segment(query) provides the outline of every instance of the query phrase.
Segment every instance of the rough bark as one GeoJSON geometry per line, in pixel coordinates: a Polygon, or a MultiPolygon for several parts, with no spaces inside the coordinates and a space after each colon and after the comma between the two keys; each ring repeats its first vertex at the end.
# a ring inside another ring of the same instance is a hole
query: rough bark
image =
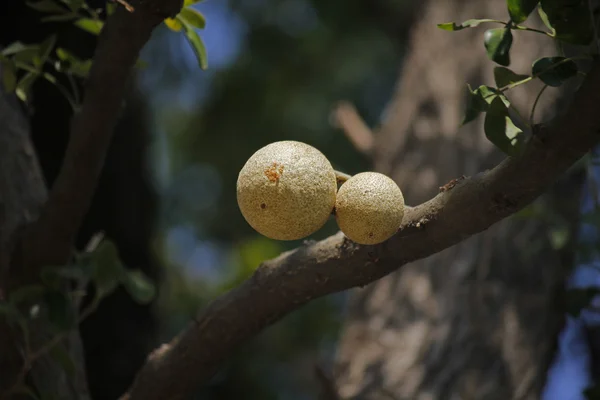
{"type": "MultiPolygon", "coordinates": [[[[40,270],[45,266],[66,264],[71,258],[76,238],[92,200],[120,111],[128,80],[140,51],[152,32],[165,18],[174,16],[181,8],[182,0],[156,0],[152,1],[132,1],[135,11],[120,6],[105,24],[100,36],[93,63],[86,85],[86,92],[81,110],[74,116],[65,157],[56,181],[50,192],[46,193],[45,184],[27,130],[23,129],[24,120],[17,120],[4,101],[1,105],[4,112],[0,131],[2,170],[0,177],[0,216],[0,261],[0,292],[5,300],[12,290],[26,284],[39,281],[40,270]]],[[[76,364],[76,376],[68,376],[66,371],[45,355],[36,359],[31,368],[24,362],[22,335],[18,328],[2,325],[0,333],[0,363],[2,370],[0,381],[0,396],[11,396],[14,385],[26,372],[33,387],[41,393],[65,399],[88,399],[79,333],[75,331],[58,345],[67,347],[67,351],[76,364]]],[[[45,317],[40,317],[30,324],[31,348],[35,352],[55,337],[45,317]]]]}
{"type": "MultiPolygon", "coordinates": [[[[159,266],[155,258],[152,243],[158,207],[157,196],[149,179],[147,148],[152,136],[146,96],[135,89],[136,79],[128,87],[123,109],[119,116],[101,176],[89,210],[77,235],[76,248],[82,251],[95,233],[103,231],[106,239],[114,242],[126,267],[141,270],[159,284],[159,266]]],[[[148,353],[155,347],[158,324],[153,305],[138,305],[121,287],[101,302],[97,310],[82,323],[80,331],[84,348],[90,394],[96,400],[113,400],[127,389],[148,353]]],[[[69,129],[73,114],[72,106],[54,84],[39,78],[30,89],[31,104],[26,111],[26,117],[29,122],[32,142],[48,188],[52,187],[58,176],[69,138],[69,129]]],[[[51,23],[41,20],[48,15],[36,11],[24,1],[0,1],[0,46],[8,46],[17,41],[24,43],[39,43],[54,33],[57,38],[56,47],[63,48],[83,60],[92,58],[98,37],[84,32],[69,20],[51,23]]],[[[85,0],[92,9],[103,10],[106,5],[106,0],[85,0]]],[[[81,95],[85,90],[83,78],[73,78],[81,95]]],[[[47,73],[57,74],[53,67],[46,66],[47,73]]],[[[88,290],[88,297],[93,298],[93,290],[88,290]]]]}
{"type": "MultiPolygon", "coordinates": [[[[499,223],[488,230],[438,254],[405,266],[399,271],[353,294],[337,354],[336,381],[342,398],[371,399],[538,399],[563,315],[557,302],[564,276],[564,255],[552,249],[548,241],[548,226],[539,220],[524,221],[513,218],[499,223]]],[[[438,191],[438,187],[455,178],[489,168],[501,158],[483,134],[482,119],[458,129],[464,110],[466,85],[493,84],[493,63],[484,55],[483,27],[454,33],[437,30],[436,23],[477,18],[507,19],[506,2],[499,0],[482,2],[430,0],[424,8],[420,20],[413,28],[409,52],[396,92],[376,137],[372,154],[376,169],[393,177],[404,191],[408,204],[420,203],[438,191]]],[[[528,73],[532,60],[556,53],[549,38],[527,32],[515,34],[511,68],[519,73],[528,73]]],[[[560,205],[551,198],[544,200],[548,207],[557,207],[574,217],[577,207],[577,182],[571,181],[560,184],[560,205]]],[[[509,93],[510,98],[526,117],[541,85],[533,84],[509,93]]],[[[537,118],[548,115],[557,92],[546,91],[546,96],[538,108],[537,118]]]]}
{"type": "MultiPolygon", "coordinates": [[[[0,283],[0,301],[5,300],[9,292],[20,284],[17,273],[10,270],[15,264],[11,258],[20,229],[35,220],[47,197],[47,191],[29,134],[29,126],[15,96],[8,96],[0,88],[0,283]]],[[[62,399],[80,399],[84,400],[88,398],[81,342],[76,332],[68,336],[67,340],[58,345],[71,354],[77,368],[74,376],[69,376],[59,363],[47,356],[39,358],[31,371],[31,378],[35,386],[43,392],[55,394],[62,399]]],[[[13,388],[23,367],[22,351],[23,342],[19,331],[12,329],[3,318],[0,323],[0,348],[2,371],[0,375],[0,397],[7,390],[13,388]]],[[[48,341],[48,326],[41,322],[37,322],[30,328],[31,348],[37,349],[48,341]]]]}

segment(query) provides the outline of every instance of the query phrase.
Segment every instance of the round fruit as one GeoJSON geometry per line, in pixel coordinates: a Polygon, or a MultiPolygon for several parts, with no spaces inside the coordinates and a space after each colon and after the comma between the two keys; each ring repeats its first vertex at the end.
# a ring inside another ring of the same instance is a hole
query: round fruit
{"type": "Polygon", "coordinates": [[[402,192],[393,180],[382,174],[374,172],[364,172],[353,176],[340,186],[337,196],[335,210],[337,223],[343,233],[354,242],[361,244],[375,244],[383,242],[395,234],[400,226],[404,213],[404,200],[402,192]]]}
{"type": "Polygon", "coordinates": [[[328,159],[317,149],[304,143],[293,141],[281,141],[267,145],[253,154],[240,171],[237,182],[237,198],[239,207],[244,218],[256,231],[269,238],[280,240],[294,240],[304,238],[321,228],[329,218],[335,204],[337,188],[336,175],[328,159]]]}

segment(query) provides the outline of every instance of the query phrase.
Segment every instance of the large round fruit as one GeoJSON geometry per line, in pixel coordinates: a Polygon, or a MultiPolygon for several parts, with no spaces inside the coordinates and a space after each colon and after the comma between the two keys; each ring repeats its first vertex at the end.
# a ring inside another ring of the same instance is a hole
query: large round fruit
{"type": "Polygon", "coordinates": [[[328,159],[317,149],[304,143],[293,141],[281,141],[267,145],[253,154],[240,171],[237,183],[237,198],[239,207],[245,219],[256,231],[269,238],[280,240],[294,240],[303,238],[315,232],[325,224],[334,208],[337,190],[336,175],[328,159]]]}

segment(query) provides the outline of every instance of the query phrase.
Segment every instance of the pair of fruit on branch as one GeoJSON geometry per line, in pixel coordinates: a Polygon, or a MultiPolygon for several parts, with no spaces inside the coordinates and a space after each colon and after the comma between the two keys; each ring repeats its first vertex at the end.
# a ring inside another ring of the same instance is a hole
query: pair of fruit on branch
{"type": "Polygon", "coordinates": [[[307,144],[295,141],[281,141],[267,145],[253,154],[240,171],[237,182],[237,201],[242,214],[251,227],[264,236],[278,240],[295,240],[304,238],[319,230],[333,213],[340,229],[348,238],[357,243],[371,245],[383,242],[395,234],[400,226],[404,213],[404,200],[402,192],[393,180],[382,174],[374,172],[364,172],[350,177],[334,170],[328,159],[317,149],[307,144]],[[338,182],[342,183],[338,190],[338,182]]]}

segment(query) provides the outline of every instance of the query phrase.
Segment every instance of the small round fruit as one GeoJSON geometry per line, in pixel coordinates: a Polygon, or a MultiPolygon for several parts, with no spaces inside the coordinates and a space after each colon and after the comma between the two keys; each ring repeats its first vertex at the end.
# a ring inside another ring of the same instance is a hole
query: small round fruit
{"type": "Polygon", "coordinates": [[[303,238],[317,231],[326,223],[334,207],[337,189],[336,175],[328,159],[317,149],[304,143],[293,141],[281,141],[267,145],[253,154],[240,171],[237,182],[237,198],[239,207],[244,218],[256,231],[269,238],[280,240],[294,240],[303,238]]]}
{"type": "Polygon", "coordinates": [[[374,172],[364,172],[353,176],[340,186],[337,196],[335,210],[337,223],[341,230],[348,238],[357,243],[370,245],[380,243],[388,239],[396,233],[401,224],[404,213],[404,200],[402,192],[394,181],[385,175],[374,172]]]}

